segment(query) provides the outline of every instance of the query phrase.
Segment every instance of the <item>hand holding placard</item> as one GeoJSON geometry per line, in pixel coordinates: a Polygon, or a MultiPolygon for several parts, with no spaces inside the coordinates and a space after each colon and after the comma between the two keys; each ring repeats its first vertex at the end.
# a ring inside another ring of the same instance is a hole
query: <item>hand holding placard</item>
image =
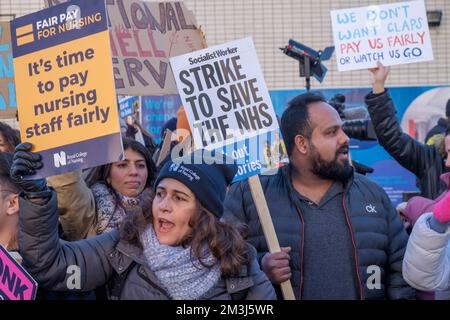
{"type": "Polygon", "coordinates": [[[21,187],[27,197],[32,198],[47,198],[51,196],[51,191],[47,186],[46,179],[42,178],[34,180],[27,179],[27,177],[35,174],[37,170],[42,168],[43,166],[41,159],[41,155],[37,153],[31,152],[32,145],[26,142],[20,144],[16,147],[10,172],[11,179],[18,185],[21,187]]]}
{"type": "MultiPolygon", "coordinates": [[[[264,194],[260,181],[258,176],[253,176],[248,179],[250,188],[254,202],[256,206],[261,225],[265,236],[270,253],[280,253],[281,251],[276,233],[273,224],[264,194]]],[[[289,274],[281,273],[288,279],[280,283],[282,293],[285,300],[295,300],[295,297],[292,286],[289,279],[290,278],[289,274]]],[[[282,276],[277,279],[283,280],[282,276]]]]}
{"type": "Polygon", "coordinates": [[[386,67],[380,62],[377,63],[377,68],[372,68],[368,70],[371,72],[371,83],[373,88],[373,92],[374,94],[378,94],[384,92],[385,88],[385,83],[388,75],[390,71],[390,67],[386,67]]]}

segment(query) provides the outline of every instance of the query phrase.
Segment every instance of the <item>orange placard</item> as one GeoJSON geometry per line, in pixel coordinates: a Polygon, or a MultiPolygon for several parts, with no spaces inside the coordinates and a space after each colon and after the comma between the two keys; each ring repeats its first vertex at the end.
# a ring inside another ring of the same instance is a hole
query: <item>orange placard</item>
{"type": "Polygon", "coordinates": [[[66,3],[16,19],[11,24],[11,32],[17,99],[22,141],[33,143],[33,151],[41,153],[45,167],[38,172],[38,176],[47,176],[77,169],[91,167],[119,160],[123,155],[110,47],[110,35],[108,29],[105,3],[101,0],[79,0],[66,3]]]}

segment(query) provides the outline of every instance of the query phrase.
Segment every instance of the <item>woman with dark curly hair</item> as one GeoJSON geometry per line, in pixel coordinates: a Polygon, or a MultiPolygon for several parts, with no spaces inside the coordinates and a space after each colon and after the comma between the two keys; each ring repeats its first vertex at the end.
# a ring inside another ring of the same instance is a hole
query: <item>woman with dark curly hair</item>
{"type": "Polygon", "coordinates": [[[7,124],[3,122],[0,122],[0,152],[14,152],[14,147],[20,143],[20,136],[19,132],[11,127],[7,124]]]}
{"type": "Polygon", "coordinates": [[[19,241],[25,267],[44,289],[63,291],[86,291],[107,284],[110,299],[179,299],[183,300],[214,299],[226,300],[235,299],[275,299],[275,292],[269,280],[261,270],[256,259],[256,250],[245,242],[238,228],[219,220],[223,212],[223,202],[227,188],[237,171],[236,165],[215,164],[200,152],[202,163],[192,162],[199,157],[188,156],[179,162],[168,161],[158,175],[155,185],[155,196],[150,209],[145,207],[126,217],[120,232],[116,230],[93,238],[74,242],[63,242],[58,239],[57,230],[58,217],[55,192],[47,188],[44,180],[27,181],[23,178],[42,166],[38,156],[28,151],[16,152],[10,176],[25,190],[20,200],[20,231],[19,241]],[[77,287],[67,285],[71,275],[67,268],[74,265],[78,267],[82,276],[77,287]]]}
{"type": "Polygon", "coordinates": [[[126,215],[140,205],[142,200],[147,194],[151,197],[153,184],[156,174],[156,167],[146,147],[134,140],[123,138],[124,159],[92,169],[85,181],[80,170],[49,177],[48,182],[56,191],[58,195],[58,206],[60,214],[60,219],[64,239],[74,241],[108,232],[119,227],[121,222],[126,215]]]}

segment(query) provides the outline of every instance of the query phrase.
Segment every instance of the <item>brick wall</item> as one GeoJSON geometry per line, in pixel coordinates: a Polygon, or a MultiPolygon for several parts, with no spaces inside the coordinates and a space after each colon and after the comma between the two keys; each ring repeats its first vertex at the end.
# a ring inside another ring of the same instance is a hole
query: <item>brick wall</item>
{"type": "MultiPolygon", "coordinates": [[[[247,36],[252,36],[256,46],[267,84],[270,89],[295,88],[304,87],[305,80],[299,78],[298,63],[277,50],[286,44],[290,37],[316,49],[320,49],[333,44],[330,14],[330,10],[397,2],[398,0],[268,0],[185,0],[186,5],[195,12],[198,23],[205,32],[208,45],[218,44],[247,36]]],[[[427,10],[439,9],[443,11],[443,17],[440,28],[430,28],[435,61],[429,62],[397,66],[392,69],[389,81],[389,85],[428,85],[439,84],[448,85],[450,81],[450,0],[425,0],[427,10]]],[[[344,72],[337,72],[335,57],[325,63],[329,71],[322,85],[312,78],[312,87],[346,87],[369,86],[369,79],[367,70],[344,72]]]]}
{"type": "MultiPolygon", "coordinates": [[[[333,43],[329,10],[397,2],[397,0],[212,0],[185,0],[186,5],[195,13],[198,23],[205,32],[208,45],[214,45],[248,36],[253,37],[267,84],[270,89],[297,88],[304,88],[304,79],[299,79],[297,62],[281,53],[278,48],[284,46],[290,37],[317,49],[321,49],[333,43]]],[[[435,61],[430,62],[397,66],[392,69],[388,84],[401,86],[416,85],[448,85],[450,81],[450,0],[425,0],[427,10],[439,9],[443,11],[443,19],[440,27],[430,29],[435,61]]],[[[333,59],[325,63],[330,71],[321,85],[312,78],[312,87],[346,87],[369,86],[368,72],[364,70],[338,73],[334,56],[333,59]]],[[[14,13],[20,15],[35,11],[44,6],[42,0],[0,0],[0,13],[5,14],[14,13]]]]}

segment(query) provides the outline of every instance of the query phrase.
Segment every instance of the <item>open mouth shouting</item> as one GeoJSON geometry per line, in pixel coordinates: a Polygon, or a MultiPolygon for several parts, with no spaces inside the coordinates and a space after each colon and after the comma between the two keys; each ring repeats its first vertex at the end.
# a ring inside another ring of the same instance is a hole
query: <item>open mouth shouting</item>
{"type": "Polygon", "coordinates": [[[166,219],[162,218],[158,218],[157,221],[157,228],[160,233],[167,233],[171,231],[175,226],[176,225],[172,222],[166,219]]]}

